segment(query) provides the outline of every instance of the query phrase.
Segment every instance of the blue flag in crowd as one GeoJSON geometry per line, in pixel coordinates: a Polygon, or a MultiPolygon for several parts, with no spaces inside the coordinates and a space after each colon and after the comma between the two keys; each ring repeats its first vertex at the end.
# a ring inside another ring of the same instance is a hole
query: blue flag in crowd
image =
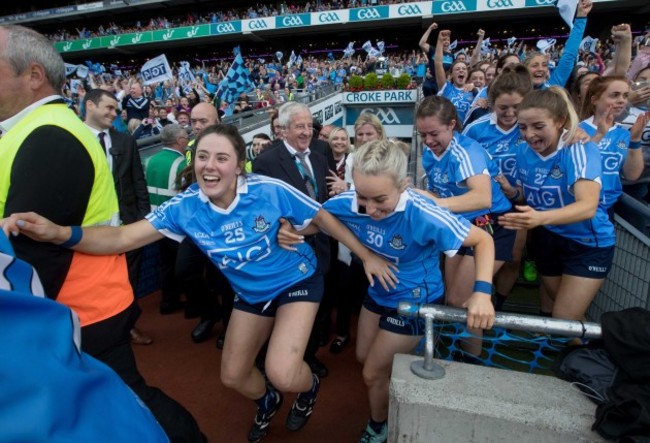
{"type": "Polygon", "coordinates": [[[244,60],[239,53],[234,60],[224,79],[220,84],[216,95],[222,100],[229,103],[234,103],[239,95],[249,91],[254,87],[254,83],[249,72],[244,63],[244,60]]]}
{"type": "Polygon", "coordinates": [[[353,46],[354,45],[354,41],[351,42],[350,41],[347,47],[344,51],[344,58],[348,58],[352,56],[354,54],[355,50],[353,46]]]}
{"type": "Polygon", "coordinates": [[[180,80],[185,83],[192,83],[194,79],[194,77],[191,71],[190,67],[190,63],[186,61],[181,61],[180,63],[180,67],[178,71],[178,75],[179,79],[180,80]]]}
{"type": "Polygon", "coordinates": [[[559,10],[560,15],[562,19],[566,22],[571,30],[573,26],[573,21],[577,8],[579,0],[556,0],[556,6],[559,10]]]}
{"type": "Polygon", "coordinates": [[[289,58],[289,62],[287,63],[287,67],[291,67],[296,61],[297,57],[294,50],[292,50],[289,58]]]}
{"type": "Polygon", "coordinates": [[[580,45],[579,49],[585,52],[596,54],[597,50],[597,47],[599,40],[591,37],[589,36],[585,36],[587,37],[584,37],[580,44],[580,45]]]}
{"type": "Polygon", "coordinates": [[[68,76],[69,76],[75,73],[77,69],[77,65],[75,64],[73,64],[65,63],[65,75],[68,76]]]}

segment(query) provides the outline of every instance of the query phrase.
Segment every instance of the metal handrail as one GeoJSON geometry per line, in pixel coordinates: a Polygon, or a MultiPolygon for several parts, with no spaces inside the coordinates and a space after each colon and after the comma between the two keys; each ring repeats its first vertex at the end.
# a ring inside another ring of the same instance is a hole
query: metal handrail
{"type": "MultiPolygon", "coordinates": [[[[434,319],[440,321],[467,322],[467,310],[439,305],[422,305],[407,301],[401,301],[398,306],[398,312],[402,315],[414,317],[425,317],[425,353],[423,361],[416,361],[411,364],[411,371],[422,378],[437,379],[444,377],[444,369],[433,361],[434,347],[434,332],[433,323],[434,319]]],[[[494,326],[515,330],[574,337],[594,339],[602,337],[602,330],[600,324],[595,323],[534,316],[499,312],[495,317],[494,326]]]]}

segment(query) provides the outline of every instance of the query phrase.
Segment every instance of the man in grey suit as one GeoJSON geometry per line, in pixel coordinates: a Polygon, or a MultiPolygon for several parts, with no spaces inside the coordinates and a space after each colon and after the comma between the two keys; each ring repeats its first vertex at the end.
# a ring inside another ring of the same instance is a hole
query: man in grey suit
{"type": "MultiPolygon", "coordinates": [[[[310,145],[313,135],[313,119],[308,106],[298,102],[289,102],[280,107],[278,120],[284,131],[284,140],[264,150],[255,160],[253,164],[253,172],[279,179],[291,185],[320,203],[325,202],[329,196],[326,178],[329,172],[327,159],[324,154],[311,150],[310,145]]],[[[328,237],[322,233],[306,238],[315,251],[321,271],[325,275],[329,271],[331,257],[328,237]]],[[[318,335],[312,332],[305,354],[305,359],[314,373],[321,377],[327,376],[328,370],[315,356],[318,346],[318,335]]]]}
{"type": "MultiPolygon", "coordinates": [[[[149,197],[136,140],[133,136],[121,133],[113,129],[112,124],[117,112],[117,100],[111,92],[101,89],[94,89],[87,92],[84,98],[86,113],[84,122],[99,139],[104,150],[114,179],[119,206],[120,217],[123,224],[129,224],[143,219],[150,211],[149,197]]],[[[134,293],[137,287],[137,279],[141,261],[142,249],[126,252],[129,278],[134,293]]],[[[134,327],[131,331],[132,342],[136,344],[152,344],[152,339],[134,327]]]]}

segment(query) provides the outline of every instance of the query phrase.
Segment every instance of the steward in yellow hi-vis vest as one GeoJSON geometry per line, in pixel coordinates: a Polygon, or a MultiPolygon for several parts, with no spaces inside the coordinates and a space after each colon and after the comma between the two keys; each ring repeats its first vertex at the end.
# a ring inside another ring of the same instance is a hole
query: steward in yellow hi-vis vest
{"type": "MultiPolygon", "coordinates": [[[[0,140],[0,214],[4,217],[17,212],[35,211],[62,225],[115,225],[119,223],[118,204],[113,181],[104,152],[95,136],[63,102],[56,99],[40,106],[30,106],[21,112],[21,118],[12,124],[0,140]]],[[[94,256],[80,253],[52,244],[35,242],[22,235],[12,240],[18,256],[31,263],[36,269],[44,285],[47,296],[72,308],[78,314],[82,327],[113,316],[127,309],[133,301],[133,293],[128,281],[126,263],[124,255],[94,256]]]]}

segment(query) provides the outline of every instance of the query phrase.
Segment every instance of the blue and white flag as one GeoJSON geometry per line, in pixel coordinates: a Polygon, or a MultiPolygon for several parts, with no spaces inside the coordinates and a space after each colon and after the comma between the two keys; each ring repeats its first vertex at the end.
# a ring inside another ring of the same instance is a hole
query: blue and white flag
{"type": "Polygon", "coordinates": [[[142,77],[144,81],[142,85],[147,85],[173,79],[173,74],[165,55],[162,54],[146,62],[142,67],[140,71],[142,77]]]}
{"type": "Polygon", "coordinates": [[[516,41],[517,40],[514,36],[507,39],[507,43],[508,47],[511,47],[516,41]]]}
{"type": "Polygon", "coordinates": [[[190,64],[189,62],[185,61],[180,61],[180,66],[178,70],[178,75],[179,81],[183,82],[184,83],[191,83],[194,81],[194,77],[191,71],[190,64]]]}
{"type": "Polygon", "coordinates": [[[454,53],[454,59],[457,59],[460,54],[462,54],[466,55],[466,49],[464,48],[454,53]]]}
{"type": "Polygon", "coordinates": [[[490,38],[489,37],[485,39],[484,39],[481,46],[481,52],[482,54],[486,54],[491,52],[490,48],[491,44],[490,42],[490,38]]]}
{"type": "Polygon", "coordinates": [[[377,50],[380,56],[384,53],[385,48],[385,44],[384,41],[377,41],[377,50]]]}
{"type": "Polygon", "coordinates": [[[353,40],[351,43],[350,41],[346,49],[344,49],[344,58],[349,58],[353,56],[355,51],[354,47],[353,47],[355,42],[353,40]]]}
{"type": "Polygon", "coordinates": [[[283,53],[281,51],[277,51],[275,54],[276,58],[278,62],[282,62],[281,61],[283,57],[283,53]]]}
{"type": "Polygon", "coordinates": [[[589,36],[585,36],[587,37],[584,37],[580,44],[579,49],[584,52],[596,54],[597,50],[597,46],[599,42],[599,40],[591,37],[589,36]]]}
{"type": "Polygon", "coordinates": [[[367,40],[362,46],[362,47],[369,55],[373,50],[376,51],[373,46],[370,40],[367,40]]]}
{"type": "Polygon", "coordinates": [[[224,79],[220,82],[219,87],[216,93],[221,100],[231,104],[234,103],[240,94],[248,92],[255,86],[250,74],[244,63],[244,61],[240,54],[238,54],[233,61],[224,79]]]}
{"type": "Polygon", "coordinates": [[[373,46],[370,40],[367,40],[362,46],[362,47],[367,53],[369,58],[370,57],[378,57],[381,55],[380,51],[373,46]]]}
{"type": "Polygon", "coordinates": [[[452,51],[457,47],[459,41],[455,40],[453,42],[449,44],[448,48],[451,52],[452,51]]]}
{"type": "Polygon", "coordinates": [[[77,65],[75,64],[73,64],[65,63],[65,75],[68,76],[69,76],[75,73],[77,69],[77,65]]]}
{"type": "Polygon", "coordinates": [[[89,72],[89,68],[87,66],[83,65],[78,65],[76,71],[76,75],[81,78],[85,78],[87,77],[89,72]]]}
{"type": "Polygon", "coordinates": [[[542,39],[538,41],[536,45],[539,50],[544,54],[545,54],[555,45],[556,41],[556,39],[549,38],[551,39],[542,39]]]}
{"type": "Polygon", "coordinates": [[[240,54],[241,54],[241,51],[240,46],[235,46],[233,49],[233,56],[235,57],[240,54]]]}
{"type": "Polygon", "coordinates": [[[297,57],[294,50],[292,50],[287,65],[288,69],[289,68],[296,62],[297,58],[297,57]]]}
{"type": "Polygon", "coordinates": [[[576,13],[577,8],[579,0],[556,0],[556,6],[559,10],[560,15],[562,19],[566,22],[570,29],[574,28],[573,27],[573,20],[576,13]]]}
{"type": "Polygon", "coordinates": [[[298,55],[296,59],[296,66],[297,68],[301,68],[303,63],[303,59],[302,59],[301,55],[298,55]]]}

